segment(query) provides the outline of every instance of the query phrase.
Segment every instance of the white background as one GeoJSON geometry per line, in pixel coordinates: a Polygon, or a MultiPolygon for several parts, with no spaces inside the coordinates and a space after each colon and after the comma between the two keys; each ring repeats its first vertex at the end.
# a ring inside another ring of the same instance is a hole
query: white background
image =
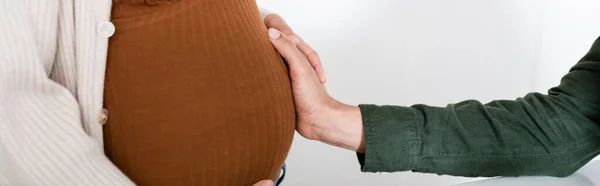
{"type": "MultiPolygon", "coordinates": [[[[259,5],[283,16],[294,29],[300,35],[320,53],[328,78],[328,90],[335,98],[350,104],[368,103],[406,105],[421,103],[439,106],[467,99],[475,99],[486,102],[495,99],[513,99],[533,91],[545,92],[549,88],[558,84],[562,75],[585,54],[593,42],[600,34],[600,0],[500,0],[492,1],[470,0],[257,0],[259,5]]],[[[325,186],[400,185],[425,185],[430,186],[454,184],[472,180],[465,178],[403,172],[385,175],[360,173],[355,153],[304,139],[297,134],[288,159],[288,172],[284,186],[325,186]]]]}

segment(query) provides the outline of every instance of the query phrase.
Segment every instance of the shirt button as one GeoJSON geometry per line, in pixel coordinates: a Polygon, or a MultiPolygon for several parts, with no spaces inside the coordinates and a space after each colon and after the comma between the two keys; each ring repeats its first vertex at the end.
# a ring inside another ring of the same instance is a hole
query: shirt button
{"type": "Polygon", "coordinates": [[[107,21],[100,23],[97,27],[97,31],[99,36],[103,38],[108,38],[112,36],[115,32],[115,27],[112,22],[107,21]]]}
{"type": "Polygon", "coordinates": [[[107,109],[103,108],[100,113],[99,118],[99,122],[101,125],[105,125],[107,122],[108,117],[108,113],[107,109]]]}

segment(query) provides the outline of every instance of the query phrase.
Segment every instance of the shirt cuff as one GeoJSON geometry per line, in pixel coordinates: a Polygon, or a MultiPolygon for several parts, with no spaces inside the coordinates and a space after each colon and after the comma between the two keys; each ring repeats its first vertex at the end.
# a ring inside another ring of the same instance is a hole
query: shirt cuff
{"type": "Polygon", "coordinates": [[[275,14],[275,13],[268,10],[264,8],[259,7],[260,12],[261,16],[261,17],[263,20],[269,15],[275,14]]]}
{"type": "Polygon", "coordinates": [[[362,172],[389,172],[408,171],[418,168],[420,160],[422,141],[419,134],[423,130],[419,128],[416,121],[416,111],[407,107],[391,106],[359,105],[363,120],[366,150],[366,153],[357,153],[357,157],[360,164],[362,172]]]}

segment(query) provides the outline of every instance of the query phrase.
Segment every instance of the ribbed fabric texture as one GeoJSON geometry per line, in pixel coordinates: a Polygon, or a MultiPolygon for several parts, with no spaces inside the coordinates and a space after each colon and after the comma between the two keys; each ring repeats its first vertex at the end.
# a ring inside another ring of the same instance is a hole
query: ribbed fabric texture
{"type": "Polygon", "coordinates": [[[251,185],[262,179],[276,179],[291,146],[296,120],[288,71],[267,37],[266,29],[254,0],[120,0],[113,3],[112,19],[117,31],[110,41],[106,78],[105,105],[109,113],[109,119],[104,131],[105,147],[107,154],[119,168],[135,182],[141,185],[185,185],[236,186],[251,185]]]}
{"type": "Polygon", "coordinates": [[[104,69],[107,40],[96,35],[95,25],[108,19],[111,1],[67,0],[52,0],[48,1],[28,0],[0,0],[0,185],[78,185],[134,185],[103,154],[100,135],[102,131],[98,119],[98,112],[101,108],[104,69]]]}

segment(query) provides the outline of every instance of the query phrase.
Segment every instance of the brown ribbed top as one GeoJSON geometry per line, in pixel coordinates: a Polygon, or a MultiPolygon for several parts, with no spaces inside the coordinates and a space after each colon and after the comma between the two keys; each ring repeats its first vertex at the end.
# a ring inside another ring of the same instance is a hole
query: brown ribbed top
{"type": "Polygon", "coordinates": [[[109,118],[104,130],[106,153],[121,170],[139,185],[222,185],[241,186],[250,185],[262,179],[275,179],[290,149],[295,127],[295,114],[289,79],[286,67],[266,36],[266,29],[261,19],[254,0],[114,0],[112,20],[116,27],[116,34],[110,38],[105,91],[105,105],[109,112],[109,118]]]}

